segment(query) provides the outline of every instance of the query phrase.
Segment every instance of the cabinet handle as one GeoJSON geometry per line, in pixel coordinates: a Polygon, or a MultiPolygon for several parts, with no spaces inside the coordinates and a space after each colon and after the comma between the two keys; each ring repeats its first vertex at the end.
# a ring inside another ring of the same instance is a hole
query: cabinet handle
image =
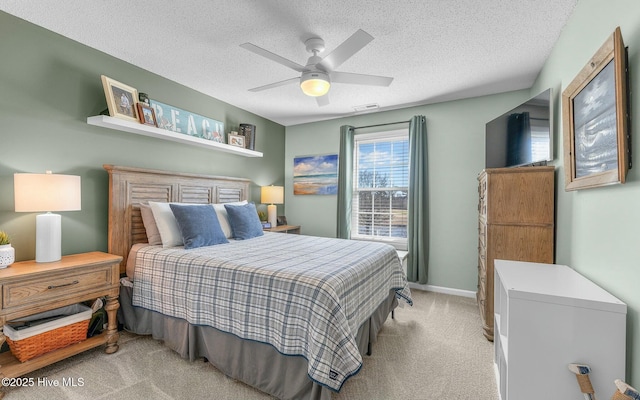
{"type": "Polygon", "coordinates": [[[74,282],[58,285],[52,285],[48,286],[48,289],[53,289],[68,286],[74,285],[79,283],[79,281],[77,280],[72,281],[74,282]]]}

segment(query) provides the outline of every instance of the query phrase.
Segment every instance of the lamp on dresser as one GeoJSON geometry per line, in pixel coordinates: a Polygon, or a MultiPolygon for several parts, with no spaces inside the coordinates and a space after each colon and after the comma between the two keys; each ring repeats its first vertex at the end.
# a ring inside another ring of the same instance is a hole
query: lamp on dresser
{"type": "Polygon", "coordinates": [[[261,189],[261,202],[265,204],[269,204],[267,208],[268,217],[268,221],[271,225],[273,227],[277,226],[277,208],[275,204],[283,204],[284,191],[282,186],[263,186],[261,189]]]}
{"type": "Polygon", "coordinates": [[[14,180],[15,212],[46,212],[36,217],[36,262],[53,262],[61,259],[61,216],[51,212],[68,211],[76,211],[81,209],[81,176],[53,174],[48,170],[46,174],[20,173],[14,173],[14,180]]]}

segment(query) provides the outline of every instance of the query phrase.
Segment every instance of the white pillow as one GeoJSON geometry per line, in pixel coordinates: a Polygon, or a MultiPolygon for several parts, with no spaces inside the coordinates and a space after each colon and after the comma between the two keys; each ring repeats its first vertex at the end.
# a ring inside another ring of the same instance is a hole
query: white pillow
{"type": "MultiPolygon", "coordinates": [[[[151,208],[162,242],[163,248],[179,246],[184,244],[181,232],[171,209],[169,203],[148,201],[149,205],[151,208]]],[[[182,203],[174,203],[178,205],[182,203]]]]}
{"type": "Polygon", "coordinates": [[[224,206],[225,204],[232,205],[244,205],[248,203],[245,199],[244,201],[226,203],[212,204],[215,210],[221,227],[227,239],[232,238],[233,234],[231,226],[228,219],[228,215],[225,207],[224,206]]]}

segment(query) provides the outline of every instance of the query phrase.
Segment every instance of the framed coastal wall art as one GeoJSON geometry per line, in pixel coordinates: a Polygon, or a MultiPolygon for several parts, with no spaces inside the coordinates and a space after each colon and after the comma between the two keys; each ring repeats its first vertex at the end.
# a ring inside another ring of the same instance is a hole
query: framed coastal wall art
{"type": "Polygon", "coordinates": [[[629,128],[627,55],[621,32],[618,27],[562,93],[564,162],[565,166],[565,190],[568,191],[624,183],[631,161],[629,150],[630,133],[629,128]]]}
{"type": "Polygon", "coordinates": [[[300,156],[294,157],[293,176],[293,187],[294,195],[336,195],[338,183],[338,154],[328,154],[326,155],[320,155],[300,156]]]}
{"type": "Polygon", "coordinates": [[[119,118],[135,122],[139,122],[138,113],[136,108],[136,104],[138,99],[138,93],[136,89],[101,74],[101,78],[110,116],[119,118]]]}

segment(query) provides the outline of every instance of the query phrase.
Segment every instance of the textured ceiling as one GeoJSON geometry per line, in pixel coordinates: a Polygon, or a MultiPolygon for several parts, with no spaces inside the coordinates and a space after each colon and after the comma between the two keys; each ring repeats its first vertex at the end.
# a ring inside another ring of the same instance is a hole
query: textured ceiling
{"type": "MultiPolygon", "coordinates": [[[[578,0],[352,0],[290,0],[160,0],[142,1],[118,0],[0,0],[0,10],[21,18],[196,90],[286,126],[352,115],[356,106],[376,104],[383,110],[529,88],[533,83],[578,0]],[[339,67],[338,71],[395,77],[389,88],[334,83],[329,93],[330,105],[319,107],[314,98],[305,96],[296,83],[260,92],[249,92],[248,89],[299,76],[295,71],[241,48],[240,44],[249,42],[304,66],[310,54],[305,51],[304,41],[311,37],[322,37],[326,46],[324,56],[353,34],[359,28],[374,36],[374,40],[339,67]],[[144,36],[131,35],[144,31],[144,36]]],[[[135,87],[135,83],[119,77],[121,81],[135,87]]]]}

